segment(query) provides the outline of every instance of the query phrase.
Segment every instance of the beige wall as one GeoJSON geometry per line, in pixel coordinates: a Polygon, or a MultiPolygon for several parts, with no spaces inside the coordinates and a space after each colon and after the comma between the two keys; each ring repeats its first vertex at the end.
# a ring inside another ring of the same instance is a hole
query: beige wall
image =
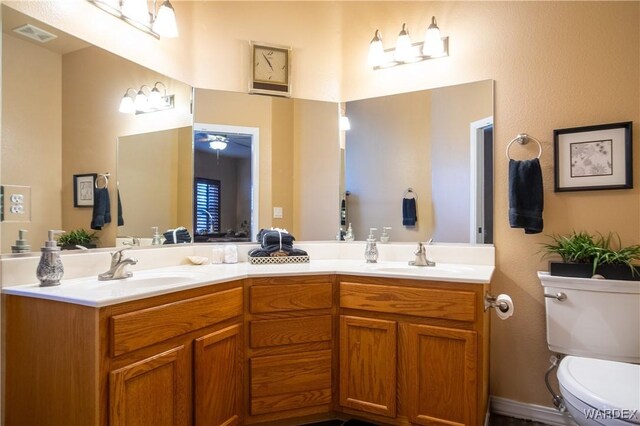
{"type": "Polygon", "coordinates": [[[338,104],[327,102],[300,100],[294,101],[293,145],[293,232],[298,240],[329,240],[334,238],[339,225],[338,205],[339,195],[338,191],[339,183],[340,157],[338,122],[338,104]]]}
{"type": "Polygon", "coordinates": [[[356,240],[366,239],[371,227],[377,228],[376,237],[380,234],[383,226],[391,226],[391,241],[425,241],[434,234],[432,196],[432,162],[431,157],[432,143],[431,132],[432,124],[430,119],[432,104],[430,91],[419,91],[406,94],[387,96],[350,102],[346,106],[346,113],[350,120],[351,128],[346,135],[346,190],[350,191],[347,201],[347,219],[352,225],[356,240]],[[416,201],[418,219],[414,227],[403,227],[402,200],[407,188],[412,188],[416,201]]]}
{"type": "Polygon", "coordinates": [[[470,181],[470,123],[492,116],[493,112],[493,82],[488,80],[481,82],[453,86],[431,90],[431,141],[432,193],[434,232],[432,236],[434,241],[458,242],[465,243],[470,242],[470,214],[471,210],[470,195],[471,186],[470,181]]]}
{"type": "MultiPolygon", "coordinates": [[[[495,242],[497,249],[497,267],[491,291],[510,293],[518,309],[510,320],[492,322],[491,394],[529,403],[551,405],[542,379],[550,355],[546,347],[543,296],[535,271],[546,267],[538,252],[545,235],[524,235],[523,231],[509,228],[507,220],[507,163],[503,153],[507,143],[517,134],[524,131],[543,141],[542,163],[545,187],[545,234],[575,230],[619,232],[625,244],[640,242],[640,189],[636,172],[633,190],[553,193],[552,129],[627,120],[634,121],[634,140],[638,140],[640,109],[640,3],[631,2],[362,2],[291,3],[241,2],[230,4],[198,2],[196,15],[192,2],[176,2],[182,35],[179,39],[156,42],[97,10],[87,2],[23,2],[10,5],[125,56],[136,58],[175,78],[200,86],[228,90],[244,90],[240,75],[246,75],[248,56],[235,49],[254,38],[294,45],[295,96],[324,100],[351,100],[488,79],[495,79],[495,242]],[[450,58],[372,72],[366,65],[367,46],[376,28],[380,28],[388,47],[404,21],[419,40],[420,28],[426,26],[431,15],[435,15],[444,34],[450,36],[450,58]],[[212,53],[223,44],[222,53],[237,52],[220,58],[212,53]],[[237,28],[234,33],[217,32],[216,26],[237,28]],[[259,22],[262,11],[270,6],[269,19],[259,22]]],[[[261,185],[269,185],[270,170],[261,171],[261,185]]],[[[532,155],[534,147],[519,147],[518,155],[532,155]]],[[[635,152],[634,168],[640,171],[640,156],[635,152]]]]}
{"type": "Polygon", "coordinates": [[[161,232],[181,226],[191,227],[192,219],[185,223],[180,221],[179,217],[188,216],[180,210],[192,211],[192,185],[184,186],[179,178],[181,165],[191,170],[191,164],[180,160],[180,152],[184,150],[181,144],[186,145],[187,149],[191,150],[191,127],[181,128],[126,136],[118,138],[118,173],[119,189],[122,205],[124,225],[118,227],[118,237],[149,237],[152,233],[151,226],[158,226],[161,232]],[[188,203],[181,203],[181,191],[186,191],[188,203]],[[185,132],[189,135],[189,139],[181,140],[180,135],[185,132]]]}
{"type": "Polygon", "coordinates": [[[62,224],[61,215],[61,155],[62,149],[61,116],[62,90],[61,81],[62,63],[61,56],[9,35],[3,34],[2,66],[3,70],[2,146],[1,183],[7,185],[25,185],[31,187],[31,223],[3,223],[2,244],[0,252],[5,253],[10,252],[20,229],[28,230],[27,238],[33,250],[37,252],[47,238],[47,229],[61,229],[62,224]]]}

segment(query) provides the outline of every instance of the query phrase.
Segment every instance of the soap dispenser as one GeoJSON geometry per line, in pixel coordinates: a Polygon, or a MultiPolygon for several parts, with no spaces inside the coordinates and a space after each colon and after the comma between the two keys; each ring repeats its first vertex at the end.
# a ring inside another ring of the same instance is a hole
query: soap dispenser
{"type": "Polygon", "coordinates": [[[346,233],[346,234],[344,238],[345,241],[354,241],[355,239],[351,223],[350,222],[346,233]]]}
{"type": "Polygon", "coordinates": [[[65,231],[48,230],[48,239],[45,244],[41,249],[42,254],[36,272],[37,277],[40,282],[42,287],[49,286],[55,286],[60,285],[60,280],[64,274],[64,270],[60,255],[60,248],[54,238],[54,235],[62,233],[65,231]]]}
{"type": "Polygon", "coordinates": [[[162,244],[161,235],[159,232],[159,228],[156,226],[155,226],[151,228],[153,232],[153,235],[151,244],[154,245],[160,245],[162,244]]]}
{"type": "Polygon", "coordinates": [[[28,231],[24,229],[20,229],[18,238],[15,243],[15,245],[11,246],[12,252],[13,253],[26,253],[31,251],[31,247],[28,243],[26,239],[24,237],[24,233],[28,232],[28,231]]]}
{"type": "Polygon", "coordinates": [[[390,227],[382,227],[383,230],[380,236],[380,242],[383,243],[388,243],[390,238],[389,233],[388,235],[387,231],[393,229],[390,227]]]}
{"type": "Polygon", "coordinates": [[[366,241],[365,255],[365,259],[367,263],[377,263],[378,253],[377,245],[376,244],[376,240],[372,232],[377,230],[377,228],[370,228],[370,233],[366,241]]]}

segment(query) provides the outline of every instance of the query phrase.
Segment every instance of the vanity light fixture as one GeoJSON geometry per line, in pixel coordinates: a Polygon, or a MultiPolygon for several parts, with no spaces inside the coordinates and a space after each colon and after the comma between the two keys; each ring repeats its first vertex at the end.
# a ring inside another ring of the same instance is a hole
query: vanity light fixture
{"type": "Polygon", "coordinates": [[[174,95],[166,95],[166,86],[161,82],[156,82],[151,90],[147,85],[142,85],[138,91],[132,88],[128,88],[120,102],[119,112],[129,114],[136,114],[136,115],[160,111],[174,108],[174,95]],[[160,84],[163,88],[163,93],[157,88],[160,84]]]}
{"type": "Polygon", "coordinates": [[[151,10],[149,10],[148,0],[86,0],[102,10],[126,22],[136,28],[158,39],[162,37],[169,38],[173,38],[178,37],[178,33],[176,20],[175,11],[169,0],[164,0],[158,9],[157,6],[157,0],[151,0],[151,10]]]}
{"type": "Polygon", "coordinates": [[[411,43],[408,30],[405,23],[403,24],[397,40],[395,48],[385,49],[383,47],[382,38],[379,30],[375,31],[374,37],[371,41],[369,46],[368,63],[374,70],[385,68],[449,56],[448,50],[449,38],[441,36],[435,17],[432,17],[432,21],[425,33],[425,38],[424,42],[411,43]]]}

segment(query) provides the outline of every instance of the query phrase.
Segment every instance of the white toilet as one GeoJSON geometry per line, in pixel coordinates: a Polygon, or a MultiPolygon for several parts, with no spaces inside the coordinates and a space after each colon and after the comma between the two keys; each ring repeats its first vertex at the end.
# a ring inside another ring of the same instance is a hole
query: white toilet
{"type": "Polygon", "coordinates": [[[539,279],[544,287],[548,346],[553,352],[568,355],[561,360],[557,374],[565,406],[578,425],[640,425],[640,282],[589,279],[551,276],[545,272],[538,272],[539,279]]]}

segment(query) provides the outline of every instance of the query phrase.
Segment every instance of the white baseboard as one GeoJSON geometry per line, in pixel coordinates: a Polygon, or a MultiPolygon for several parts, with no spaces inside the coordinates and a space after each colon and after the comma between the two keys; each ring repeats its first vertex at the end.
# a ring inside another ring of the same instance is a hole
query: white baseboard
{"type": "Polygon", "coordinates": [[[493,413],[522,419],[531,420],[555,426],[577,426],[568,413],[562,413],[554,408],[520,402],[495,396],[491,396],[490,403],[490,411],[493,413]]]}

